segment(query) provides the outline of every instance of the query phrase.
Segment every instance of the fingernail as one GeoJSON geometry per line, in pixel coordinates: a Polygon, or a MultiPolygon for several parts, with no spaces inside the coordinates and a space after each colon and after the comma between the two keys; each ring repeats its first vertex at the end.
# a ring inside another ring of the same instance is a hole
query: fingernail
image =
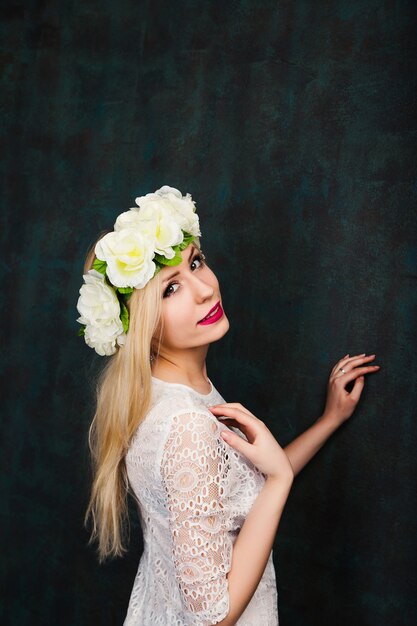
{"type": "Polygon", "coordinates": [[[229,436],[229,432],[227,431],[222,431],[221,433],[221,437],[222,436],[227,439],[229,436]]]}

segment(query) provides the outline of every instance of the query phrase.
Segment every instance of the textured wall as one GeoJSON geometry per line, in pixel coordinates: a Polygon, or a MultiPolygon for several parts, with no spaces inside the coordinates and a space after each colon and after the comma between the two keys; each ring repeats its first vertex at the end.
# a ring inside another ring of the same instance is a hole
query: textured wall
{"type": "Polygon", "coordinates": [[[117,214],[133,205],[133,199],[166,183],[193,195],[201,219],[203,248],[220,281],[225,309],[231,323],[229,333],[209,350],[208,374],[227,401],[240,401],[267,423],[283,446],[309,426],[323,411],[328,374],[344,353],[376,352],[381,371],[368,377],[358,410],[297,477],[281,521],[274,548],[281,626],[375,626],[415,624],[416,552],[416,334],[416,15],[415,2],[384,0],[194,2],[185,0],[171,2],[14,1],[1,5],[2,147],[2,354],[3,402],[1,468],[2,569],[0,623],[10,625],[121,625],[141,551],[140,528],[132,513],[132,540],[128,557],[99,567],[82,524],[88,493],[87,431],[92,414],[92,392],[89,382],[102,362],[77,336],[76,306],[86,248],[101,229],[111,227],[117,214]]]}

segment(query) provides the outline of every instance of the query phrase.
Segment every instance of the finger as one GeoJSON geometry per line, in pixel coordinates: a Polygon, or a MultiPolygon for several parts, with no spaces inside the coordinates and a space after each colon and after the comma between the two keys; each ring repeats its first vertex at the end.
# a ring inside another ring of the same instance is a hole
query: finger
{"type": "Polygon", "coordinates": [[[235,420],[231,418],[227,418],[223,416],[213,416],[218,419],[220,423],[227,425],[229,427],[235,427],[241,429],[243,428],[241,424],[240,424],[235,420]]]}
{"type": "Polygon", "coordinates": [[[208,407],[215,415],[219,414],[230,417],[235,419],[238,423],[237,427],[241,429],[245,428],[245,434],[247,435],[248,439],[255,436],[257,432],[256,426],[263,422],[254,416],[240,409],[227,405],[226,404],[218,407],[208,407]]]}
{"type": "Polygon", "coordinates": [[[248,441],[252,444],[253,444],[255,440],[256,439],[249,434],[251,433],[247,433],[244,427],[242,426],[240,427],[228,426],[228,430],[230,430],[230,432],[233,432],[248,441]]]}
{"type": "Polygon", "coordinates": [[[213,405],[210,405],[209,408],[214,407],[219,407],[228,406],[242,410],[247,411],[245,412],[250,413],[250,411],[240,403],[234,402],[227,402],[225,403],[221,403],[213,405]]]}
{"type": "Polygon", "coordinates": [[[242,407],[242,405],[237,402],[226,402],[223,404],[214,404],[207,407],[210,411],[227,411],[226,415],[236,415],[239,413],[243,413],[250,416],[255,417],[249,410],[242,407]]]}
{"type": "Polygon", "coordinates": [[[343,367],[352,360],[357,358],[360,357],[365,356],[366,353],[363,353],[363,354],[351,356],[347,355],[340,360],[333,368],[331,372],[331,376],[332,375],[338,371],[340,367],[344,368],[343,367]]]}
{"type": "Polygon", "coordinates": [[[373,366],[358,367],[342,375],[335,378],[336,381],[340,379],[343,381],[343,385],[347,384],[347,383],[356,378],[364,374],[370,373],[378,371],[381,367],[372,365],[373,366]]]}
{"type": "MultiPolygon", "coordinates": [[[[375,358],[375,355],[369,355],[364,357],[360,356],[356,357],[353,357],[347,361],[344,365],[340,366],[344,369],[344,368],[348,368],[347,369],[345,373],[349,371],[352,371],[355,366],[356,368],[356,364],[363,363],[367,361],[369,362],[371,360],[375,358]]],[[[339,377],[340,375],[340,368],[339,368],[335,371],[336,372],[329,377],[335,376],[339,377]]]]}
{"type": "Polygon", "coordinates": [[[235,421],[234,418],[224,415],[222,414],[224,413],[216,412],[216,407],[210,407],[209,409],[213,416],[223,422],[228,421],[235,421]]]}
{"type": "Polygon", "coordinates": [[[214,408],[229,406],[243,411],[249,415],[256,417],[253,413],[252,413],[245,407],[239,403],[220,403],[222,404],[213,405],[208,407],[209,409],[214,408]]]}
{"type": "Polygon", "coordinates": [[[363,375],[356,378],[354,385],[350,394],[349,394],[352,399],[357,402],[359,400],[364,387],[364,381],[365,379],[363,375]]]}
{"type": "Polygon", "coordinates": [[[347,355],[341,359],[336,363],[331,371],[331,375],[332,375],[338,371],[340,367],[343,367],[348,361],[348,359],[349,355],[347,355]]]}
{"type": "MultiPolygon", "coordinates": [[[[253,443],[259,434],[259,427],[256,426],[256,422],[263,423],[257,418],[253,417],[241,411],[240,419],[232,418],[228,418],[223,415],[222,416],[223,419],[219,419],[219,423],[229,427],[230,428],[236,428],[242,432],[250,443],[253,443]]],[[[222,414],[227,411],[222,410],[222,414]]]]}
{"type": "Polygon", "coordinates": [[[239,451],[247,457],[250,458],[251,453],[251,449],[252,443],[247,441],[239,435],[228,430],[222,430],[220,435],[225,442],[229,445],[235,449],[239,451]]]}
{"type": "Polygon", "coordinates": [[[373,355],[368,355],[366,356],[360,355],[356,357],[352,357],[348,362],[349,364],[356,361],[363,362],[375,358],[375,354],[371,354],[373,355]]]}

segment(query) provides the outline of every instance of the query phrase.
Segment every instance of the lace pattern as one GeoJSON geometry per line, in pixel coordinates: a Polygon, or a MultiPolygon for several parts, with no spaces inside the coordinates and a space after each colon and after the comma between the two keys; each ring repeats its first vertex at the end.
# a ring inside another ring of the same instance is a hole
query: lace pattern
{"type": "Polygon", "coordinates": [[[219,429],[212,416],[193,411],[173,416],[168,438],[164,448],[161,465],[162,480],[166,489],[173,550],[173,561],[184,608],[199,619],[199,624],[210,626],[220,621],[227,615],[229,608],[228,582],[226,576],[231,567],[233,542],[228,533],[228,508],[227,504],[228,456],[226,445],[219,436],[219,429]]]}
{"type": "MultiPolygon", "coordinates": [[[[144,546],[133,585],[124,626],[210,626],[224,619],[229,610],[229,592],[227,574],[231,568],[233,544],[253,503],[264,483],[265,477],[247,458],[228,445],[220,435],[222,429],[232,430],[240,436],[245,437],[237,428],[230,428],[216,418],[206,407],[212,404],[223,403],[224,399],[214,387],[209,394],[199,394],[187,386],[154,380],[152,406],[132,439],[126,458],[126,466],[132,494],[136,499],[144,546]]],[[[272,551],[259,585],[235,626],[279,626],[275,573],[272,551]]]]}

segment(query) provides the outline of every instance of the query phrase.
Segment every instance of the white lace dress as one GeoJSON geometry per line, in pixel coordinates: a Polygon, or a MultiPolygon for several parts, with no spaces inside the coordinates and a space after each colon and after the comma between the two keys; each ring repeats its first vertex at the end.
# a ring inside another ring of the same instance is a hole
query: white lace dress
{"type": "MultiPolygon", "coordinates": [[[[208,410],[206,406],[226,402],[212,384],[210,393],[202,394],[185,385],[167,382],[152,376],[153,395],[151,408],[135,433],[125,459],[130,485],[136,496],[144,543],[144,549],[133,585],[124,626],[211,626],[224,619],[230,609],[227,574],[231,568],[233,544],[256,497],[265,482],[265,475],[242,454],[236,451],[220,437],[220,430],[229,429],[246,438],[237,428],[226,426],[208,410]]],[[[278,626],[278,599],[275,571],[271,551],[264,573],[254,594],[236,626],[278,626]]]]}

